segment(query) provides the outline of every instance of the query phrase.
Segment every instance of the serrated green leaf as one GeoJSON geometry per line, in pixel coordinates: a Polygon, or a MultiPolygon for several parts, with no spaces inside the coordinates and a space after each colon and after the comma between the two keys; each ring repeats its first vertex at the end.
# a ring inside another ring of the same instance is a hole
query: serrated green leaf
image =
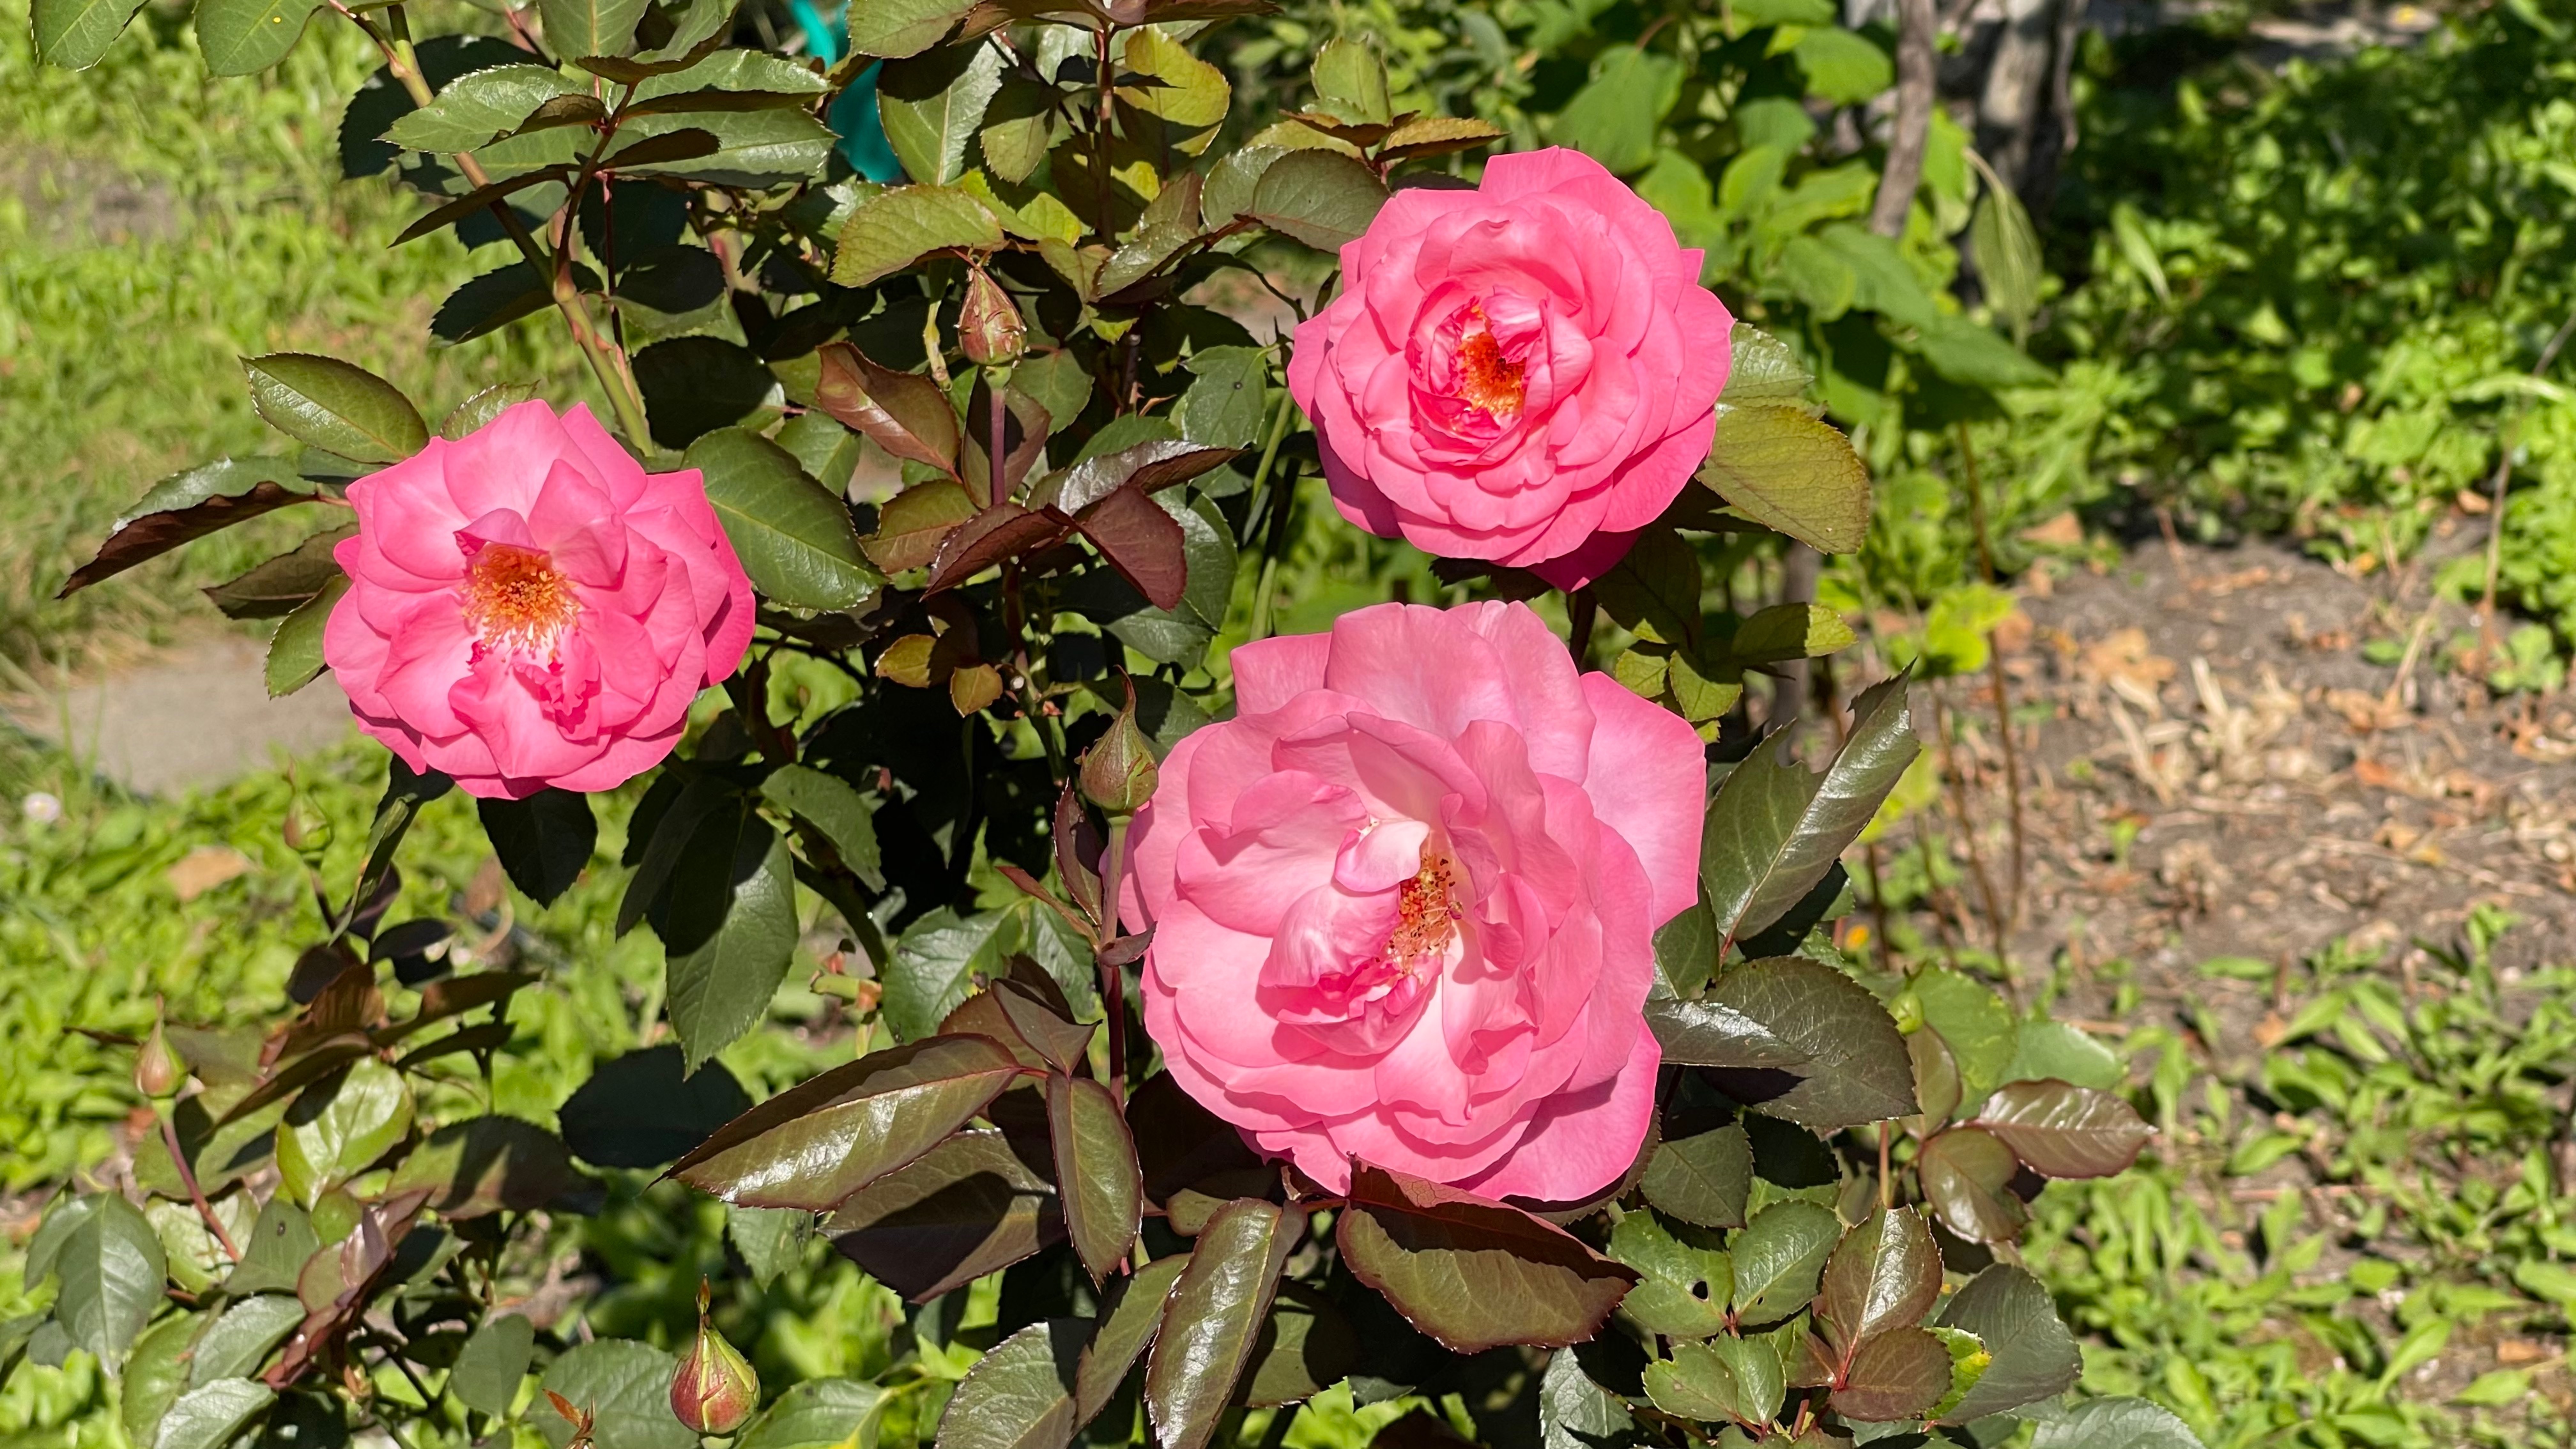
{"type": "Polygon", "coordinates": [[[199,0],[194,19],[200,50],[211,73],[220,76],[248,75],[266,69],[285,57],[299,40],[320,0],[199,0]]]}
{"type": "Polygon", "coordinates": [[[84,70],[96,64],[138,11],[142,0],[35,0],[31,7],[31,31],[36,54],[41,63],[72,70],[84,70]]]}
{"type": "Polygon", "coordinates": [[[1842,433],[1799,404],[1764,402],[1738,405],[1721,402],[1711,456],[1698,474],[1699,481],[1757,523],[1833,555],[1857,552],[1870,521],[1871,491],[1867,468],[1842,433]]]}
{"type": "Polygon", "coordinates": [[[930,252],[946,250],[988,251],[1003,245],[1003,232],[994,214],[970,193],[953,187],[918,185],[888,189],[866,199],[852,212],[839,237],[831,279],[840,286],[863,286],[905,269],[930,252]]]}
{"type": "Polygon", "coordinates": [[[790,607],[820,610],[845,609],[857,604],[881,579],[863,557],[848,507],[807,476],[793,455],[766,438],[741,428],[722,428],[703,434],[689,445],[684,462],[702,472],[707,496],[754,585],[765,598],[790,607]]]}
{"type": "Polygon", "coordinates": [[[284,616],[273,633],[264,664],[264,681],[270,698],[279,698],[297,691],[317,677],[325,666],[322,635],[330,613],[351,584],[343,574],[326,583],[321,592],[284,616]]]}
{"type": "Polygon", "coordinates": [[[1843,1232],[1832,1211],[1802,1200],[1787,1200],[1766,1206],[1728,1244],[1735,1276],[1734,1291],[1736,1314],[1743,1324],[1758,1326],[1778,1322],[1802,1311],[1815,1296],[1821,1275],[1843,1232]]]}
{"type": "Polygon", "coordinates": [[[751,1029],[766,1013],[791,963],[799,932],[794,893],[793,862],[785,840],[747,811],[738,834],[701,863],[719,874],[694,895],[709,899],[713,921],[684,923],[676,900],[670,930],[665,936],[667,980],[666,1013],[693,1069],[751,1029]]]}
{"type": "Polygon", "coordinates": [[[1725,1331],[1733,1286],[1732,1265],[1724,1251],[1698,1247],[1679,1240],[1648,1211],[1626,1212],[1613,1229],[1608,1249],[1610,1256],[1643,1275],[1622,1302],[1619,1311],[1648,1332],[1675,1338],[1703,1338],[1725,1331]]]}
{"type": "Polygon", "coordinates": [[[402,392],[370,372],[335,358],[281,352],[242,360],[256,410],[274,427],[311,446],[362,463],[394,463],[417,453],[429,440],[428,426],[402,392]]]}
{"type": "Polygon", "coordinates": [[[448,1391],[469,1408],[494,1417],[506,1416],[514,1405],[532,1359],[534,1326],[525,1315],[514,1313],[495,1316],[477,1328],[459,1351],[448,1380],[448,1391]]]}
{"type": "MultiPolygon", "coordinates": [[[[635,1339],[604,1338],[569,1349],[546,1367],[539,1388],[552,1391],[594,1419],[594,1441],[605,1449],[699,1449],[700,1439],[678,1420],[670,1408],[670,1391],[679,1363],[671,1354],[635,1339]]],[[[575,1426],[547,1407],[526,1420],[555,1449],[569,1449],[575,1426]]]]}
{"type": "Polygon", "coordinates": [[[81,1199],[65,1227],[41,1256],[30,1246],[27,1273],[35,1281],[50,1273],[60,1280],[52,1312],[74,1346],[90,1352],[113,1370],[121,1365],[127,1351],[162,1298],[166,1267],[165,1251],[144,1215],[118,1194],[104,1193],[81,1199]]]}
{"type": "Polygon", "coordinates": [[[516,129],[546,102],[588,91],[551,68],[530,63],[471,71],[452,80],[426,105],[405,114],[391,125],[382,138],[405,149],[437,153],[470,152],[516,129]]]}
{"type": "Polygon", "coordinates": [[[1141,1223],[1142,1185],[1136,1150],[1115,1096],[1100,1082],[1059,1072],[1049,1075],[1046,1092],[1047,1111],[1068,1235],[1095,1283],[1102,1282],[1127,1255],[1141,1223]]]}
{"type": "Polygon", "coordinates": [[[1893,1020],[1868,991],[1836,968],[1804,957],[1777,957],[1742,963],[1725,969],[1713,981],[1702,1007],[1733,1009],[1808,1058],[1807,1063],[1785,1069],[1799,1079],[1788,1090],[1752,1103],[1755,1110],[1822,1133],[1862,1123],[1912,1115],[1917,1111],[1911,1060],[1893,1020]]]}
{"type": "Polygon", "coordinates": [[[219,1449],[234,1439],[253,1417],[268,1408],[277,1396],[267,1385],[244,1378],[224,1378],[208,1382],[178,1397],[162,1420],[152,1449],[219,1449]]]}
{"type": "Polygon", "coordinates": [[[940,1036],[868,1055],[781,1093],[732,1122],[675,1164],[668,1174],[736,1205],[822,1210],[835,1207],[866,1186],[918,1160],[979,1112],[1021,1071],[1017,1062],[1003,1046],[979,1036],[940,1036]]]}
{"type": "Polygon", "coordinates": [[[538,10],[549,50],[564,58],[622,56],[631,46],[636,28],[647,8],[647,0],[538,0],[538,10]]]}
{"type": "Polygon", "coordinates": [[[2048,1288],[2026,1270],[2006,1263],[1985,1269],[1952,1297],[1940,1316],[1939,1325],[1975,1333],[1992,1359],[1973,1388],[1941,1417],[1949,1424],[1969,1422],[2058,1395],[2077,1381],[2082,1365],[2077,1345],[2057,1314],[2048,1288]]]}
{"type": "Polygon", "coordinates": [[[1219,1210],[1198,1235],[1188,1263],[1174,1285],[1147,1362],[1143,1403],[1161,1449],[1205,1449],[1250,1359],[1278,1288],[1279,1276],[1302,1231],[1303,1215],[1264,1201],[1238,1198],[1219,1210]]]}
{"type": "Polygon", "coordinates": [[[1363,233],[1387,200],[1386,188],[1366,166],[1354,159],[1332,151],[1300,150],[1279,157],[1263,171],[1244,214],[1277,231],[1318,250],[1334,252],[1363,233]]]}
{"type": "Polygon", "coordinates": [[[914,182],[945,186],[958,182],[968,169],[967,152],[1001,83],[1006,60],[993,44],[940,48],[909,59],[887,62],[878,79],[878,105],[887,142],[914,182]]]}
{"type": "Polygon", "coordinates": [[[305,1318],[305,1309],[294,1296],[282,1294],[261,1294],[235,1300],[203,1330],[195,1342],[188,1380],[191,1387],[202,1387],[219,1379],[252,1377],[270,1351],[277,1347],[305,1318]]]}
{"type": "Polygon", "coordinates": [[[303,1090],[278,1128],[277,1151],[283,1193],[309,1209],[327,1192],[372,1164],[408,1132],[414,1112],[410,1088],[393,1068],[372,1058],[362,1058],[303,1090]]]}
{"type": "Polygon", "coordinates": [[[1907,680],[1901,676],[1866,690],[1855,704],[1853,728],[1823,773],[1812,773],[1787,754],[1785,740],[1764,744],[1727,775],[1709,805],[1701,852],[1701,880],[1723,943],[1733,943],[1770,926],[1822,880],[1870,819],[1920,749],[1908,709],[1907,680]]]}
{"type": "Polygon", "coordinates": [[[1649,1203],[1668,1216],[1709,1228],[1738,1228],[1744,1225],[1753,1172],[1750,1139],[1741,1125],[1732,1124],[1711,1131],[1660,1143],[1638,1185],[1649,1203]]]}
{"type": "Polygon", "coordinates": [[[1589,1338],[1635,1280],[1634,1272],[1601,1256],[1555,1226],[1520,1210],[1412,1177],[1361,1164],[1354,1169],[1350,1202],[1335,1224],[1343,1260],[1359,1280],[1380,1292],[1417,1328],[1457,1352],[1474,1352],[1508,1342],[1560,1347],[1589,1338]]]}

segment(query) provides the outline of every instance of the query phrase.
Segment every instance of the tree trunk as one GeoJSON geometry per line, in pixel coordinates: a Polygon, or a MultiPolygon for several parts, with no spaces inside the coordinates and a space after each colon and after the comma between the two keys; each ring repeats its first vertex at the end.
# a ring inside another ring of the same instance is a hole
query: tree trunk
{"type": "Polygon", "coordinates": [[[2052,71],[2055,11],[2076,6],[2076,0],[2004,0],[2004,19],[1988,66],[1978,104],[1976,147],[2003,181],[2020,194],[2029,176],[2036,130],[2045,110],[2052,71]]]}
{"type": "Polygon", "coordinates": [[[1901,234],[1921,177],[1932,109],[1936,102],[1937,65],[1935,0],[1897,0],[1898,37],[1896,106],[1891,127],[1886,161],[1870,219],[1871,230],[1882,236],[1895,237],[1901,234]]]}

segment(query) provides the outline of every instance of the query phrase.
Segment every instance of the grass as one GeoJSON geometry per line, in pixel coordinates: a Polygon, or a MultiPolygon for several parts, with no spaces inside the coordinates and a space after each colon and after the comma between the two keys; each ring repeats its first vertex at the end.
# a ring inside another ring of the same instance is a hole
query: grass
{"type": "Polygon", "coordinates": [[[496,261],[470,255],[447,233],[391,251],[387,245],[420,208],[385,179],[341,180],[336,131],[345,100],[377,62],[356,30],[323,11],[285,64],[257,78],[208,78],[181,7],[154,0],[97,69],[78,75],[36,65],[27,42],[27,0],[0,3],[0,222],[0,662],[28,675],[165,638],[186,619],[212,617],[193,592],[289,546],[311,526],[290,511],[196,546],[184,563],[156,562],[58,605],[49,598],[122,508],[160,476],[211,457],[281,447],[253,412],[236,359],[274,350],[323,350],[379,371],[407,390],[432,420],[474,390],[500,379],[575,378],[545,317],[455,350],[430,348],[426,322],[439,297],[496,261]]]}

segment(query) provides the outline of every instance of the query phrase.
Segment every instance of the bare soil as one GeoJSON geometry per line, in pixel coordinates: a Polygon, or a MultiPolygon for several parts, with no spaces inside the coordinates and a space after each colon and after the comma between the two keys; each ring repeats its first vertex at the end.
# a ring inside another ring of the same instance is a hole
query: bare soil
{"type": "MultiPolygon", "coordinates": [[[[2021,618],[2000,631],[2023,781],[2023,903],[2008,938],[2020,967],[2064,965],[2080,986],[2108,959],[2131,962],[2150,996],[2229,994],[2196,969],[2219,955],[2285,964],[2341,937],[2394,952],[2401,975],[2423,960],[2418,943],[2449,945],[2474,906],[2503,906],[2523,921],[2498,950],[2507,975],[2558,954],[2576,917],[2576,715],[2566,697],[2502,696],[2446,659],[2446,646],[2477,633],[2473,611],[2423,598],[2424,566],[2364,581],[2274,544],[2207,549],[2148,544],[2109,565],[2025,579],[2021,618]],[[2416,645],[2398,664],[2371,664],[2361,650],[2373,638],[2416,645]]],[[[1950,765],[1974,787],[1947,793],[1939,822],[1959,878],[1942,895],[1939,928],[1960,944],[1991,947],[1994,916],[2012,916],[2010,806],[1990,687],[1983,675],[1938,687],[1955,737],[1950,765]],[[1957,827],[1962,808],[1976,825],[1974,853],[1957,827]]],[[[2259,1025],[2273,994],[2255,981],[2219,1007],[2230,1028],[2259,1025]]],[[[1901,827],[1880,849],[1913,849],[1917,839],[1901,827]]]]}

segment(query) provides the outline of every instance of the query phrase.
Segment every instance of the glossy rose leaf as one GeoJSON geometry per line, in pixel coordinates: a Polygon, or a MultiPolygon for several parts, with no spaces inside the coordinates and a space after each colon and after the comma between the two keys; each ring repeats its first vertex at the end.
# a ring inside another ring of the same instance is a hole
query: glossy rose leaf
{"type": "Polygon", "coordinates": [[[1068,1235],[1095,1284],[1103,1281],[1127,1255],[1141,1223],[1142,1190],[1135,1147],[1113,1093],[1101,1082],[1057,1072],[1049,1077],[1046,1088],[1047,1111],[1068,1235]]]}
{"type": "Polygon", "coordinates": [[[374,374],[336,358],[281,352],[242,360],[256,410],[275,428],[309,445],[361,463],[392,463],[410,457],[429,442],[430,430],[415,407],[397,388],[374,374]]]}
{"type": "Polygon", "coordinates": [[[1879,1209],[1850,1230],[1828,1259],[1816,1304],[1817,1319],[1829,1341],[1848,1356],[1851,1345],[1897,1327],[1914,1325],[1928,1314],[1938,1299],[1942,1281],[1942,1263],[1928,1226],[1918,1210],[1879,1209]]]}
{"type": "Polygon", "coordinates": [[[1470,1353],[1507,1343],[1561,1346],[1588,1339],[1638,1278],[1634,1271],[1598,1254],[1563,1230],[1521,1210],[1417,1178],[1360,1163],[1353,1167],[1350,1203],[1337,1220],[1338,1241],[1345,1262],[1361,1281],[1379,1292],[1417,1328],[1456,1352],[1470,1353]]]}
{"type": "Polygon", "coordinates": [[[1851,1125],[1912,1115],[1916,1108],[1910,1059],[1893,1020],[1867,989],[1834,967],[1805,957],[1780,957],[1742,963],[1722,971],[1709,988],[1708,1002],[1741,1012],[1809,1056],[1809,1064],[1788,1071],[1727,1073],[1726,1085],[1757,1110],[1825,1134],[1851,1125]]]}
{"type": "Polygon", "coordinates": [[[2124,1099],[2114,1093],[2053,1080],[2011,1083],[1997,1089],[1987,1100],[1976,1123],[2003,1140],[2028,1165],[2047,1176],[2061,1178],[2106,1177],[2127,1169],[2152,1137],[2154,1131],[2124,1099]]]}
{"type": "Polygon", "coordinates": [[[863,556],[847,505],[806,474],[795,456],[767,438],[736,426],[705,432],[688,445],[684,462],[702,472],[706,496],[752,583],[766,599],[795,609],[844,610],[860,602],[880,579],[863,556]]]}
{"type": "Polygon", "coordinates": [[[878,567],[891,574],[931,565],[944,539],[979,511],[962,483],[948,479],[936,479],[909,487],[880,508],[878,531],[863,542],[862,548],[878,567]]]}
{"type": "Polygon", "coordinates": [[[839,1251],[911,1302],[923,1303],[1024,1258],[1065,1237],[1058,1196],[1035,1163],[1045,1163],[1044,1141],[1022,1147],[998,1131],[979,1129],[955,1134],[910,1165],[885,1176],[847,1200],[822,1227],[839,1251]]]}
{"type": "Polygon", "coordinates": [[[2026,1205],[2008,1187],[2020,1166],[2011,1149],[1990,1133],[1972,1126],[1945,1130],[1924,1143],[1916,1164],[1925,1198],[1947,1228],[1968,1241],[1995,1243],[2016,1241],[2027,1221],[2026,1205]]]}
{"type": "Polygon", "coordinates": [[[1812,1203],[1794,1199],[1773,1203],[1761,1210],[1730,1242],[1734,1280],[1734,1307],[1739,1321],[1753,1326],[1777,1323],[1806,1308],[1816,1295],[1819,1279],[1842,1234],[1841,1224],[1832,1211],[1812,1203]]]}
{"type": "Polygon", "coordinates": [[[1743,1126],[1731,1125],[1685,1138],[1664,1140],[1651,1158],[1639,1185],[1649,1203],[1663,1215],[1708,1228],[1727,1229],[1744,1227],[1753,1173],[1753,1159],[1749,1138],[1743,1126]]]}
{"type": "Polygon", "coordinates": [[[1882,1332],[1861,1342],[1841,1383],[1833,1388],[1829,1400],[1834,1410],[1846,1418],[1867,1424],[1911,1419],[1934,1407],[1947,1393],[1952,1381],[1952,1358],[1942,1339],[1922,1328],[1909,1325],[1882,1332]]]}
{"type": "Polygon", "coordinates": [[[117,518],[95,557],[71,574],[55,596],[62,597],[233,524],[315,498],[316,486],[299,475],[291,459],[268,457],[217,460],[161,480],[117,518]]]}
{"type": "Polygon", "coordinates": [[[1721,404],[1711,456],[1698,475],[1701,483],[1722,497],[1740,514],[1829,554],[1857,553],[1869,525],[1871,489],[1867,468],[1845,435],[1802,405],[1777,403],[1721,404]]]}
{"type": "Polygon", "coordinates": [[[669,1175],[739,1205],[825,1210],[922,1157],[979,1112],[1023,1070],[1005,1048],[985,1037],[937,1037],[871,1054],[782,1092],[732,1122],[673,1166],[669,1175]]]}
{"type": "Polygon", "coordinates": [[[1158,609],[1170,610],[1180,605],[1189,579],[1183,526],[1133,480],[1077,513],[1076,526],[1129,582],[1158,609]]]}
{"type": "Polygon", "coordinates": [[[847,342],[831,342],[818,349],[819,372],[815,388],[815,405],[842,423],[870,437],[897,458],[921,462],[954,474],[961,431],[953,405],[930,378],[880,367],[847,342]]]}
{"type": "Polygon", "coordinates": [[[1987,1368],[1963,1398],[1944,1413],[1943,1422],[1961,1424],[2055,1396],[2073,1386],[2081,1372],[2081,1357],[2072,1335],[2059,1318],[2048,1288],[2022,1267],[2000,1263],[1980,1273],[1953,1296],[1940,1315],[1940,1325],[1975,1333],[1991,1357],[1987,1368]]]}
{"type": "Polygon", "coordinates": [[[1144,1403],[1159,1449],[1205,1449],[1250,1362],[1277,1291],[1280,1273],[1302,1232],[1303,1216],[1268,1202],[1240,1198],[1219,1211],[1204,1229],[1171,1292],[1148,1359],[1144,1385],[1144,1403]]]}
{"type": "Polygon", "coordinates": [[[1064,1449],[1079,1424],[1074,1389],[1079,1355],[1090,1334],[1091,1324],[1080,1319],[1054,1318],[1031,1324],[1002,1341],[981,1357],[958,1385],[941,1417],[934,1449],[1064,1449]]]}
{"type": "Polygon", "coordinates": [[[1100,1326],[1083,1348],[1076,1377],[1077,1419],[1087,1425],[1110,1401],[1158,1332],[1170,1293],[1191,1258],[1186,1252],[1154,1260],[1114,1283],[1100,1326]]]}

